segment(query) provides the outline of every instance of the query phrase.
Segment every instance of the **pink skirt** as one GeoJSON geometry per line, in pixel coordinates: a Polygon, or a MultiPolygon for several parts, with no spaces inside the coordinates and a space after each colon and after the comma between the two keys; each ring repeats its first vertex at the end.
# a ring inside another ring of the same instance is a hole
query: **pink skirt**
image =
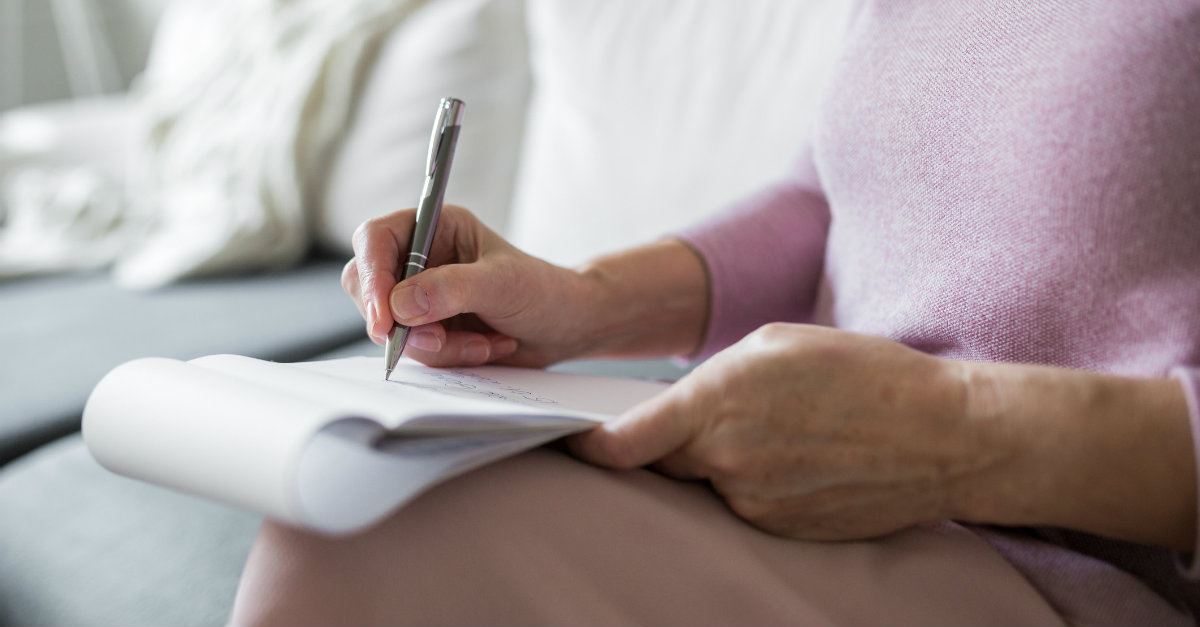
{"type": "MultiPolygon", "coordinates": [[[[1027,578],[973,531],[952,523],[915,528],[878,540],[841,543],[803,542],[767,535],[735,517],[706,485],[675,481],[644,470],[618,473],[592,467],[556,451],[540,449],[476,471],[435,488],[376,527],[352,538],[332,539],[271,523],[265,525],[244,572],[232,618],[234,625],[642,625],[668,626],[813,624],[830,625],[1064,625],[1063,616],[1027,578]]],[[[1163,601],[1166,619],[1179,618],[1163,601]]]]}

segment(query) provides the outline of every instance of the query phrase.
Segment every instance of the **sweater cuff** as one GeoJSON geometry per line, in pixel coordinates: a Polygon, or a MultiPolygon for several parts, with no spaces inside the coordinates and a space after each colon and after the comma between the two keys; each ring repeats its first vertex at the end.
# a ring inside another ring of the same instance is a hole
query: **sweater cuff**
{"type": "MultiPolygon", "coordinates": [[[[1182,385],[1185,395],[1189,412],[1194,453],[1197,467],[1197,485],[1200,492],[1200,369],[1184,367],[1172,369],[1171,376],[1179,380],[1182,385]]],[[[1192,552],[1188,554],[1184,553],[1177,554],[1177,566],[1182,575],[1192,580],[1200,580],[1200,493],[1197,494],[1197,529],[1192,552]]]]}
{"type": "Polygon", "coordinates": [[[709,277],[709,317],[704,340],[691,360],[703,359],[734,343],[761,325],[774,321],[805,322],[811,317],[823,263],[829,215],[825,198],[806,185],[787,183],[769,189],[711,220],[676,235],[695,250],[703,260],[709,277]]]}

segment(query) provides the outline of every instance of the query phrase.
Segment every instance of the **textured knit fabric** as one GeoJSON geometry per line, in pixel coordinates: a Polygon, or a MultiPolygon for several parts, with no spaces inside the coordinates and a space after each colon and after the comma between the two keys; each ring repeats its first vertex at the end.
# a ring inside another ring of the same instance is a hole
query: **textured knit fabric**
{"type": "MultiPolygon", "coordinates": [[[[712,281],[712,315],[702,354],[712,354],[767,321],[810,321],[883,336],[946,358],[1048,364],[1133,376],[1164,377],[1173,371],[1194,398],[1200,382],[1200,2],[1157,0],[1133,3],[1076,0],[1027,2],[936,0],[868,0],[862,4],[795,177],[683,236],[705,257],[712,281]]],[[[1180,608],[1200,609],[1200,586],[1183,575],[1200,575],[1186,560],[1176,570],[1170,552],[1063,531],[1004,532],[980,529],[1072,623],[1139,621],[1155,604],[1148,588],[1180,608]]]]}

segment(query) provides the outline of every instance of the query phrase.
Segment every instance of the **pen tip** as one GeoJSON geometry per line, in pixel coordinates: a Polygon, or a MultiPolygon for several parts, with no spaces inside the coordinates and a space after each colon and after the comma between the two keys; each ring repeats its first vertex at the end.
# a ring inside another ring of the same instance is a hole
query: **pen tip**
{"type": "Polygon", "coordinates": [[[391,369],[387,369],[386,368],[385,373],[384,381],[390,381],[390,375],[392,374],[393,370],[391,369]]]}

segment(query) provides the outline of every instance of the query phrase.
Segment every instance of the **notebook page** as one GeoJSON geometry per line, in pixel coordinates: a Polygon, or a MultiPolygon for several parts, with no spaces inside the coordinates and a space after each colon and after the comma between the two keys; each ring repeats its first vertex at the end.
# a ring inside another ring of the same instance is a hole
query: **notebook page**
{"type": "Polygon", "coordinates": [[[117,473],[252,509],[280,518],[295,520],[297,515],[292,473],[301,452],[317,431],[337,417],[332,407],[278,393],[244,381],[184,362],[167,359],[142,359],[122,364],[103,378],[89,398],[83,416],[83,434],[90,452],[105,467],[117,473]]]}
{"type": "Polygon", "coordinates": [[[365,357],[293,364],[297,367],[351,380],[365,380],[377,382],[383,389],[400,390],[402,395],[418,390],[431,392],[441,396],[465,400],[476,399],[506,403],[509,413],[521,408],[600,422],[616,416],[637,404],[662,392],[669,386],[660,382],[548,372],[538,369],[497,366],[429,368],[407,359],[399,361],[389,383],[382,381],[382,363],[380,359],[365,357]]]}
{"type": "Polygon", "coordinates": [[[383,381],[381,360],[364,357],[292,364],[278,364],[228,354],[197,359],[192,362],[284,393],[337,407],[342,415],[370,417],[391,430],[431,432],[469,430],[538,429],[569,428],[579,421],[601,422],[664,390],[664,383],[551,373],[540,370],[491,366],[441,369],[427,367],[406,359],[398,363],[390,381],[383,381]]]}
{"type": "Polygon", "coordinates": [[[362,527],[433,485],[467,470],[596,424],[662,391],[666,384],[544,372],[539,370],[495,367],[438,370],[407,361],[399,365],[391,382],[382,381],[379,359],[361,358],[299,364],[280,364],[224,354],[187,362],[164,359],[140,359],[115,368],[95,388],[84,411],[84,437],[93,456],[111,471],[331,532],[362,527]]]}
{"type": "Polygon", "coordinates": [[[335,376],[323,371],[306,368],[306,364],[290,364],[270,362],[236,355],[215,355],[192,360],[194,365],[215,371],[294,398],[335,407],[341,416],[369,418],[389,429],[394,429],[415,417],[434,414],[489,415],[513,412],[512,404],[479,398],[458,399],[428,390],[390,385],[382,381],[382,371],[345,373],[335,376]]]}

